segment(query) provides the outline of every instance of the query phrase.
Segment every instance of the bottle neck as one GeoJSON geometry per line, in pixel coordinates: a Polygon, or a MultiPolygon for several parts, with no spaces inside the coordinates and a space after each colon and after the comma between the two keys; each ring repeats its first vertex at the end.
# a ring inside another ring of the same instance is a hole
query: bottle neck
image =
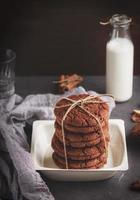
{"type": "Polygon", "coordinates": [[[129,27],[130,26],[122,26],[124,27],[118,26],[114,26],[112,31],[111,38],[112,39],[119,37],[122,38],[126,38],[131,40],[130,36],[129,27]]]}

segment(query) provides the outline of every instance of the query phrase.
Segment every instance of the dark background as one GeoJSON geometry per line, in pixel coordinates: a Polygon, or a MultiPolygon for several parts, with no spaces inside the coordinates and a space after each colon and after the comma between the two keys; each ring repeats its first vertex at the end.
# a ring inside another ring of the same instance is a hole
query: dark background
{"type": "Polygon", "coordinates": [[[99,25],[99,20],[106,20],[112,15],[116,13],[125,13],[133,18],[133,22],[131,28],[131,33],[135,48],[135,66],[134,70],[135,74],[140,74],[140,8],[139,1],[132,1],[106,0],[78,1],[70,0],[72,1],[50,0],[51,1],[43,0],[34,0],[22,1],[18,0],[10,1],[4,0],[0,2],[0,47],[11,48],[15,50],[17,55],[16,74],[19,75],[56,75],[64,73],[76,73],[88,75],[105,75],[105,47],[106,43],[109,38],[110,26],[104,26],[99,25]]]}

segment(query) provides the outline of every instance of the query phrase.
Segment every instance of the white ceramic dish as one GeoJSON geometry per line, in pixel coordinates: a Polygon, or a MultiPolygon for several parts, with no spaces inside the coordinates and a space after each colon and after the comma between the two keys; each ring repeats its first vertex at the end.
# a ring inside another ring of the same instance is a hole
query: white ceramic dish
{"type": "Polygon", "coordinates": [[[34,164],[36,170],[39,170],[45,175],[49,178],[57,180],[66,181],[88,181],[101,180],[106,179],[111,177],[117,173],[117,171],[124,171],[128,169],[128,163],[126,143],[125,134],[124,121],[119,119],[113,119],[109,121],[109,125],[111,140],[109,146],[108,160],[106,165],[103,168],[99,169],[89,169],[84,170],[76,169],[78,170],[72,169],[61,169],[57,167],[53,161],[52,156],[51,140],[54,132],[54,121],[40,120],[34,122],[33,124],[32,141],[31,148],[31,152],[34,164]]]}

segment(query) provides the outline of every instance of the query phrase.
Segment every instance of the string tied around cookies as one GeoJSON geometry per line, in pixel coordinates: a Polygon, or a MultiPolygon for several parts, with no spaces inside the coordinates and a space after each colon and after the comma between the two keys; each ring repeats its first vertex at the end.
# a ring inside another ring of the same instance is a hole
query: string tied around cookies
{"type": "Polygon", "coordinates": [[[100,99],[99,100],[97,99],[98,97],[109,96],[113,98],[113,96],[106,94],[101,94],[103,95],[94,96],[90,95],[84,98],[78,100],[74,100],[67,97],[62,98],[66,100],[71,103],[69,103],[65,105],[57,106],[54,108],[63,108],[68,107],[68,108],[64,115],[62,119],[61,125],[62,131],[63,140],[64,152],[66,167],[66,169],[70,168],[68,166],[68,161],[66,145],[65,137],[64,126],[64,122],[68,114],[71,110],[77,106],[78,106],[86,113],[90,116],[92,116],[95,120],[99,126],[101,133],[102,134],[105,147],[105,152],[107,155],[107,147],[106,140],[102,127],[100,120],[101,119],[99,119],[95,116],[96,115],[92,113],[86,109],[84,107],[85,104],[94,103],[99,104],[106,103],[100,99]]]}

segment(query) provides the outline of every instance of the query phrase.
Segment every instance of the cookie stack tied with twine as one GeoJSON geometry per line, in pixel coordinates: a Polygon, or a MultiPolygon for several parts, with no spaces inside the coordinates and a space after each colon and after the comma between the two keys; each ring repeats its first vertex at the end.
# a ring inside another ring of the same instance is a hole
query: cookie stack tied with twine
{"type": "Polygon", "coordinates": [[[56,117],[55,124],[55,132],[52,141],[52,147],[54,151],[53,154],[53,159],[57,166],[61,168],[72,169],[80,169],[101,168],[106,164],[108,155],[109,131],[109,126],[108,122],[109,118],[109,108],[108,104],[101,99],[100,96],[92,96],[88,94],[81,94],[79,95],[75,95],[63,98],[56,104],[54,111],[56,117]]]}

